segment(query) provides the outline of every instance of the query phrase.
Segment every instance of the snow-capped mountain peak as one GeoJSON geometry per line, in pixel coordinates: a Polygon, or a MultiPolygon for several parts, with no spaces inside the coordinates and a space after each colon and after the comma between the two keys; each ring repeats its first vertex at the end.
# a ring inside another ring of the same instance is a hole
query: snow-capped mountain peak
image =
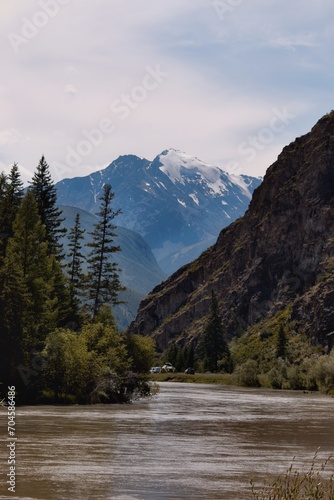
{"type": "Polygon", "coordinates": [[[192,180],[198,184],[206,184],[211,195],[215,196],[220,196],[227,192],[232,185],[238,186],[246,197],[251,200],[252,194],[246,181],[245,176],[228,173],[218,166],[214,166],[204,162],[195,157],[189,155],[181,151],[172,148],[162,152],[157,158],[160,163],[159,170],[167,176],[174,184],[178,183],[183,185],[188,184],[192,180]]]}
{"type": "Polygon", "coordinates": [[[197,174],[199,175],[208,182],[214,184],[220,179],[220,172],[219,168],[210,165],[203,162],[197,158],[175,149],[164,150],[159,157],[161,164],[160,170],[170,178],[173,183],[178,182],[184,183],[184,176],[187,175],[193,176],[197,174]]]}
{"type": "Polygon", "coordinates": [[[131,230],[137,231],[149,244],[160,264],[164,259],[163,269],[167,272],[175,270],[184,261],[166,262],[177,252],[181,252],[185,247],[205,250],[205,245],[209,246],[218,235],[221,229],[244,213],[248,206],[252,193],[261,181],[255,178],[228,174],[219,167],[210,165],[194,157],[173,148],[162,152],[152,161],[132,155],[122,156],[115,160],[104,170],[85,177],[62,180],[57,186],[59,204],[73,206],[95,213],[99,205],[104,183],[110,183],[115,193],[114,204],[116,209],[121,208],[122,212],[117,219],[117,224],[131,230]]]}

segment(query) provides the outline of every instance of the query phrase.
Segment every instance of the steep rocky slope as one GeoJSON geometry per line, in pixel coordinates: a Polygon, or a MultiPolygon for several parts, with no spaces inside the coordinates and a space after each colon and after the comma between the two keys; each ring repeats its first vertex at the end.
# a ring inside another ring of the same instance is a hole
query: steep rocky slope
{"type": "Polygon", "coordinates": [[[216,243],[206,251],[196,260],[180,269],[162,284],[156,287],[141,304],[136,320],[130,325],[130,330],[155,336],[160,350],[166,349],[170,341],[199,334],[207,315],[211,290],[215,290],[229,337],[242,335],[252,326],[289,308],[289,320],[297,331],[305,331],[307,335],[324,344],[331,342],[334,326],[334,111],[320,119],[309,133],[297,139],[283,150],[276,161],[268,170],[261,186],[256,189],[247,213],[221,232],[216,243]]]}

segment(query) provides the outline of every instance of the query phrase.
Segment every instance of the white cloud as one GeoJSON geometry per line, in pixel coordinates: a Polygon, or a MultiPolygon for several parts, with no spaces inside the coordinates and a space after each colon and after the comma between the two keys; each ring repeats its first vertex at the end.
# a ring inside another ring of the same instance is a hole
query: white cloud
{"type": "Polygon", "coordinates": [[[211,163],[218,162],[223,165],[238,164],[241,172],[263,174],[267,166],[274,161],[282,146],[310,128],[319,117],[331,109],[332,87],[331,49],[334,41],[332,24],[333,4],[327,1],[296,0],[292,6],[288,0],[240,2],[222,22],[209,0],[170,0],[164,3],[153,0],[69,0],[32,36],[14,50],[7,33],[22,34],[24,23],[36,20],[43,1],[27,0],[22,4],[5,1],[1,11],[3,41],[2,48],[2,77],[0,87],[0,139],[2,164],[7,166],[16,161],[30,171],[34,169],[41,155],[45,153],[48,163],[64,163],[68,146],[74,148],[84,139],[83,131],[96,129],[104,118],[115,121],[115,129],[85,156],[79,166],[63,173],[67,176],[79,175],[108,164],[120,154],[134,153],[151,159],[165,148],[174,147],[211,163]],[[256,159],[252,162],[238,153],[239,145],[268,125],[274,108],[283,109],[284,105],[296,115],[295,119],[262,150],[257,151],[256,159]],[[148,67],[158,66],[170,74],[157,88],[147,93],[146,98],[123,121],[110,110],[111,103],[141,86],[148,67]]]}
{"type": "Polygon", "coordinates": [[[71,84],[66,84],[68,85],[65,85],[64,92],[67,94],[74,95],[78,92],[77,91],[75,86],[71,84]]]}
{"type": "Polygon", "coordinates": [[[20,142],[21,138],[21,136],[18,130],[12,129],[9,129],[5,130],[0,130],[0,146],[10,145],[15,144],[20,142]]]}
{"type": "Polygon", "coordinates": [[[281,37],[271,41],[271,44],[273,47],[295,49],[299,47],[306,47],[310,48],[312,47],[316,47],[320,45],[319,43],[315,41],[315,37],[314,34],[309,34],[305,35],[299,35],[287,37],[281,37]]]}

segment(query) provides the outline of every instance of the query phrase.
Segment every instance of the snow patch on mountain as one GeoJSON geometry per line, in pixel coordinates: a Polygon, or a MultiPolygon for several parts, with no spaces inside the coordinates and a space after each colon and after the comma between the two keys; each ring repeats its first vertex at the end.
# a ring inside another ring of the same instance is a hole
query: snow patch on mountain
{"type": "Polygon", "coordinates": [[[211,184],[215,184],[220,179],[220,173],[219,169],[203,162],[197,158],[177,150],[173,149],[169,149],[162,153],[159,158],[162,165],[159,169],[171,179],[173,183],[183,181],[183,175],[187,173],[191,175],[198,174],[211,184]],[[189,172],[185,172],[186,169],[189,172]]]}
{"type": "Polygon", "coordinates": [[[178,203],[179,203],[184,207],[186,208],[186,203],[181,200],[178,198],[177,199],[178,203]]]}
{"type": "MultiPolygon", "coordinates": [[[[175,149],[170,149],[162,152],[159,158],[161,165],[159,168],[171,181],[175,185],[178,183],[184,185],[186,184],[185,177],[188,181],[193,179],[195,183],[206,184],[210,193],[215,196],[221,196],[224,192],[228,192],[228,188],[226,184],[222,179],[223,177],[228,179],[228,181],[239,186],[249,199],[251,199],[251,194],[244,180],[238,175],[228,174],[218,167],[207,164],[197,158],[175,149]]],[[[198,197],[196,202],[193,197],[194,202],[198,205],[198,197]]]]}
{"type": "Polygon", "coordinates": [[[226,174],[231,182],[233,184],[234,184],[238,185],[244,194],[245,194],[250,201],[252,197],[252,193],[249,191],[248,186],[245,181],[243,177],[233,174],[226,173],[226,174]]]}
{"type": "Polygon", "coordinates": [[[189,197],[192,198],[193,201],[198,205],[199,205],[199,201],[198,198],[195,193],[189,194],[189,197]]]}

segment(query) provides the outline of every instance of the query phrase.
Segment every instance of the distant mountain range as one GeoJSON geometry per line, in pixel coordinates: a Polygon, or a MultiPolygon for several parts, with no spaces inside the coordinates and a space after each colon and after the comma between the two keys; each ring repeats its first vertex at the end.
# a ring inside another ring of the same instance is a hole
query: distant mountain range
{"type": "Polygon", "coordinates": [[[79,208],[91,213],[95,214],[100,204],[100,199],[104,183],[110,183],[115,194],[114,209],[121,208],[122,212],[115,221],[117,225],[140,234],[152,250],[158,263],[166,274],[170,274],[183,265],[196,258],[204,250],[214,243],[221,229],[243,215],[248,206],[255,188],[261,183],[262,179],[241,175],[228,174],[218,167],[209,165],[196,158],[171,148],[161,153],[152,161],[132,155],[121,156],[106,168],[88,176],[62,180],[56,184],[59,204],[79,208]]]}

